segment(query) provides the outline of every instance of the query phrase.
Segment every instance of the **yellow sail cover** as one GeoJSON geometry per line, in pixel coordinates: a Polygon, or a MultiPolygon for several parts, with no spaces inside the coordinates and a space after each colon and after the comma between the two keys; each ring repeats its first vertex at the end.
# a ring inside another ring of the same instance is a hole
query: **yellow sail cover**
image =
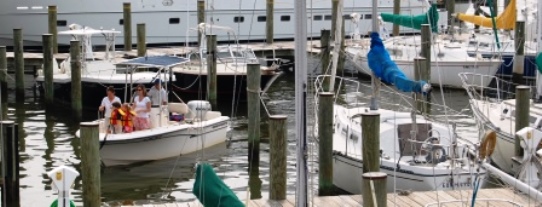
{"type": "MultiPolygon", "coordinates": [[[[500,15],[495,18],[496,22],[496,29],[504,29],[511,30],[515,28],[516,16],[516,0],[511,0],[506,8],[500,15]]],[[[467,22],[473,23],[473,24],[491,28],[493,27],[492,19],[487,17],[471,15],[466,14],[462,13],[458,13],[457,16],[458,19],[467,22]]]]}

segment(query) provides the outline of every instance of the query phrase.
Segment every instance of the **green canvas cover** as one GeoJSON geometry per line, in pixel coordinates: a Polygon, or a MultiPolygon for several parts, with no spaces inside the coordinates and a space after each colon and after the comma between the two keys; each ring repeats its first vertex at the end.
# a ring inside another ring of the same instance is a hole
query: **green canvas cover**
{"type": "Polygon", "coordinates": [[[203,163],[197,166],[195,182],[193,188],[193,193],[198,199],[205,207],[244,207],[244,205],[235,194],[216,174],[212,167],[208,164],[203,163]]]}
{"type": "Polygon", "coordinates": [[[422,24],[430,24],[432,32],[437,34],[438,30],[438,26],[437,24],[439,16],[436,6],[436,4],[432,4],[431,8],[426,13],[414,16],[408,15],[397,15],[389,13],[380,13],[383,21],[401,25],[402,26],[416,29],[420,30],[422,24]]]}
{"type": "Polygon", "coordinates": [[[536,58],[536,63],[539,73],[542,73],[542,53],[539,53],[536,58]]]}

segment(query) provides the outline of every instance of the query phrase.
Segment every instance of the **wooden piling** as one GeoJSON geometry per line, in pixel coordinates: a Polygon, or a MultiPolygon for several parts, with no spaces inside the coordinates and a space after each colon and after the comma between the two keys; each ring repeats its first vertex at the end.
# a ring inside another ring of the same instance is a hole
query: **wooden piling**
{"type": "MultiPolygon", "coordinates": [[[[205,1],[203,0],[198,0],[197,3],[197,17],[198,25],[202,23],[205,23],[205,1]]],[[[201,47],[202,44],[202,32],[198,30],[198,42],[201,47]]]]}
{"type": "Polygon", "coordinates": [[[518,85],[522,83],[523,79],[524,67],[524,63],[525,57],[524,57],[525,35],[525,22],[523,21],[517,21],[516,24],[514,31],[515,33],[514,38],[515,36],[514,44],[515,42],[515,53],[512,78],[513,79],[513,83],[518,84],[518,85]]]}
{"type": "Polygon", "coordinates": [[[207,99],[210,103],[212,107],[212,108],[216,109],[217,107],[217,76],[216,72],[217,62],[216,52],[217,44],[217,36],[215,35],[207,35],[207,49],[208,53],[207,60],[207,99]]]}
{"type": "MultiPolygon", "coordinates": [[[[425,69],[429,71],[431,71],[431,49],[432,35],[431,28],[429,24],[422,24],[421,27],[421,56],[425,58],[426,60],[426,65],[425,69]]],[[[429,76],[430,78],[430,73],[429,76]]]]}
{"type": "Polygon", "coordinates": [[[142,57],[145,56],[147,48],[146,47],[146,27],[144,23],[141,23],[137,24],[137,53],[138,57],[142,57]]]}
{"type": "Polygon", "coordinates": [[[13,47],[14,55],[15,76],[16,94],[16,101],[24,101],[25,97],[24,78],[24,65],[23,48],[22,29],[13,29],[14,49],[13,47]]]}
{"type": "Polygon", "coordinates": [[[131,15],[131,3],[129,2],[124,2],[123,5],[123,18],[124,38],[124,51],[132,51],[132,42],[131,15]]]}
{"type": "MultiPolygon", "coordinates": [[[[420,81],[418,80],[422,80],[428,82],[429,82],[431,73],[430,74],[431,71],[427,69],[426,65],[427,67],[426,59],[422,57],[418,57],[414,58],[414,68],[415,80],[420,81]]],[[[427,96],[427,99],[424,101],[419,98],[422,97],[418,94],[415,96],[416,100],[416,105],[417,111],[418,111],[423,114],[429,114],[431,110],[430,100],[430,96],[427,96]]]]}
{"type": "Polygon", "coordinates": [[[287,158],[286,160],[287,146],[288,145],[287,138],[287,115],[274,115],[269,117],[269,131],[274,133],[270,133],[270,165],[269,172],[270,170],[269,193],[269,199],[274,200],[282,200],[286,199],[286,181],[287,177],[286,170],[287,158]]]}
{"type": "MultiPolygon", "coordinates": [[[[393,14],[397,15],[400,14],[400,10],[401,0],[394,0],[393,13],[393,14]]],[[[399,24],[393,24],[393,27],[392,34],[394,37],[399,36],[399,32],[400,26],[399,24]]]]}
{"type": "Polygon", "coordinates": [[[55,5],[51,5],[49,6],[48,7],[48,30],[49,34],[52,34],[52,44],[53,54],[57,54],[58,52],[58,48],[57,37],[58,33],[57,22],[57,6],[55,5]]]}
{"type": "Polygon", "coordinates": [[[82,94],[81,88],[82,90],[81,81],[81,54],[80,56],[81,50],[80,41],[76,40],[72,40],[70,43],[70,52],[71,74],[71,103],[74,116],[77,120],[81,120],[82,112],[82,94]]]}
{"type": "Polygon", "coordinates": [[[380,168],[380,114],[375,111],[369,111],[361,114],[362,118],[362,124],[361,122],[362,132],[362,149],[363,165],[363,173],[372,172],[379,172],[380,168]]]}
{"type": "Polygon", "coordinates": [[[337,25],[337,19],[339,14],[338,13],[338,5],[339,1],[337,0],[332,0],[332,17],[331,24],[332,22],[331,31],[332,31],[331,36],[331,42],[334,42],[337,38],[335,37],[335,33],[337,25]]]}
{"type": "Polygon", "coordinates": [[[386,184],[387,178],[387,174],[380,172],[368,172],[362,174],[363,180],[362,188],[363,190],[362,198],[364,207],[387,207],[387,188],[386,184]]]}
{"type": "Polygon", "coordinates": [[[333,193],[333,129],[333,110],[334,94],[329,92],[319,92],[318,117],[318,127],[319,153],[318,157],[319,161],[319,180],[318,192],[319,196],[327,196],[333,193]]]}
{"type": "Polygon", "coordinates": [[[446,10],[448,11],[447,15],[448,25],[448,34],[453,34],[454,30],[453,31],[454,19],[455,18],[453,15],[455,12],[455,0],[446,0],[445,3],[446,10]]]}
{"type": "MultiPolygon", "coordinates": [[[[8,93],[7,80],[7,64],[6,47],[4,46],[0,46],[0,83],[1,103],[3,107],[6,106],[7,102],[8,93]]],[[[3,116],[1,117],[5,118],[7,117],[3,116]]]]}
{"type": "Polygon", "coordinates": [[[12,121],[6,121],[8,120],[0,122],[2,129],[2,169],[3,179],[2,196],[3,200],[2,202],[2,206],[9,207],[20,207],[19,181],[19,149],[18,143],[19,137],[18,128],[18,124],[12,121]]]}
{"type": "Polygon", "coordinates": [[[80,122],[81,162],[81,169],[83,188],[82,187],[83,199],[83,206],[88,207],[96,207],[101,205],[101,201],[100,196],[101,196],[100,165],[99,142],[99,126],[98,122],[80,122]]]}
{"type": "MultiPolygon", "coordinates": [[[[341,75],[341,77],[344,73],[344,65],[346,61],[345,52],[345,22],[344,17],[343,19],[341,15],[342,23],[342,28],[341,26],[342,31],[341,32],[342,36],[338,38],[340,38],[339,60],[339,61],[337,65],[337,74],[341,75]]],[[[337,89],[338,92],[341,89],[337,89]]]]}
{"type": "Polygon", "coordinates": [[[51,107],[54,101],[54,96],[53,73],[53,61],[55,61],[53,57],[54,49],[53,44],[54,35],[50,34],[43,34],[42,39],[43,47],[42,45],[43,55],[43,67],[44,83],[45,101],[47,108],[51,107]]]}
{"type": "MultiPolygon", "coordinates": [[[[516,86],[516,93],[515,116],[515,132],[519,131],[525,127],[529,126],[530,108],[530,87],[526,86],[516,86]]],[[[521,138],[516,135],[515,142],[515,156],[523,157],[523,150],[520,144],[521,138]]]]}
{"type": "Polygon", "coordinates": [[[268,44],[272,44],[274,41],[274,0],[266,0],[266,43],[268,44]]]}
{"type": "MultiPolygon", "coordinates": [[[[330,48],[331,32],[332,31],[328,30],[323,29],[325,30],[321,30],[321,37],[320,41],[321,45],[321,62],[322,74],[326,74],[326,72],[328,69],[330,65],[330,48]]],[[[329,78],[331,77],[324,77],[323,84],[322,83],[323,91],[329,91],[329,78]]]]}
{"type": "Polygon", "coordinates": [[[249,163],[259,163],[260,159],[260,94],[260,89],[261,75],[260,64],[247,64],[247,100],[248,110],[247,114],[248,118],[248,146],[249,154],[248,152],[249,163]]]}

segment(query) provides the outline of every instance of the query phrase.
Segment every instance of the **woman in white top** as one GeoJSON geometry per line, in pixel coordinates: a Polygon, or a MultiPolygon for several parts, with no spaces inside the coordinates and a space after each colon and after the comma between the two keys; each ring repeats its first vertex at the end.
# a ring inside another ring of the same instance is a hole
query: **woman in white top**
{"type": "Polygon", "coordinates": [[[150,128],[150,124],[149,113],[151,110],[151,101],[147,96],[146,92],[146,88],[142,85],[138,85],[136,88],[137,90],[136,94],[137,94],[134,98],[133,102],[134,106],[134,111],[135,111],[137,115],[134,119],[134,130],[141,130],[148,129],[150,128]]]}
{"type": "Polygon", "coordinates": [[[100,106],[98,110],[102,112],[105,111],[104,116],[105,120],[104,121],[106,130],[109,130],[111,114],[112,110],[112,103],[117,102],[121,103],[121,101],[119,97],[115,96],[115,91],[114,87],[110,86],[106,88],[106,97],[103,98],[100,106]]]}

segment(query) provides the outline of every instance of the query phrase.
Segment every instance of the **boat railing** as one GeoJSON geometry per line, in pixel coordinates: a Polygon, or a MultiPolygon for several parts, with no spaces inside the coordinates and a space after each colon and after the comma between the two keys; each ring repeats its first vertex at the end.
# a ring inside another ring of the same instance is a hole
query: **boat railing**
{"type": "MultiPolygon", "coordinates": [[[[485,206],[507,206],[520,207],[524,206],[519,203],[513,201],[501,199],[493,198],[480,198],[475,200],[476,206],[481,206],[485,204],[485,206]]],[[[454,200],[450,201],[443,201],[430,203],[425,205],[425,207],[439,207],[443,206],[454,205],[454,204],[463,206],[465,205],[469,206],[472,202],[472,200],[454,200]]]]}
{"type": "MultiPolygon", "coordinates": [[[[486,75],[474,73],[466,72],[464,73],[460,73],[459,75],[461,79],[463,87],[467,92],[470,98],[474,100],[481,100],[499,103],[504,100],[511,99],[515,98],[515,87],[519,85],[504,78],[492,75],[486,75]]],[[[532,96],[536,92],[535,87],[531,85],[532,96]]]]}

